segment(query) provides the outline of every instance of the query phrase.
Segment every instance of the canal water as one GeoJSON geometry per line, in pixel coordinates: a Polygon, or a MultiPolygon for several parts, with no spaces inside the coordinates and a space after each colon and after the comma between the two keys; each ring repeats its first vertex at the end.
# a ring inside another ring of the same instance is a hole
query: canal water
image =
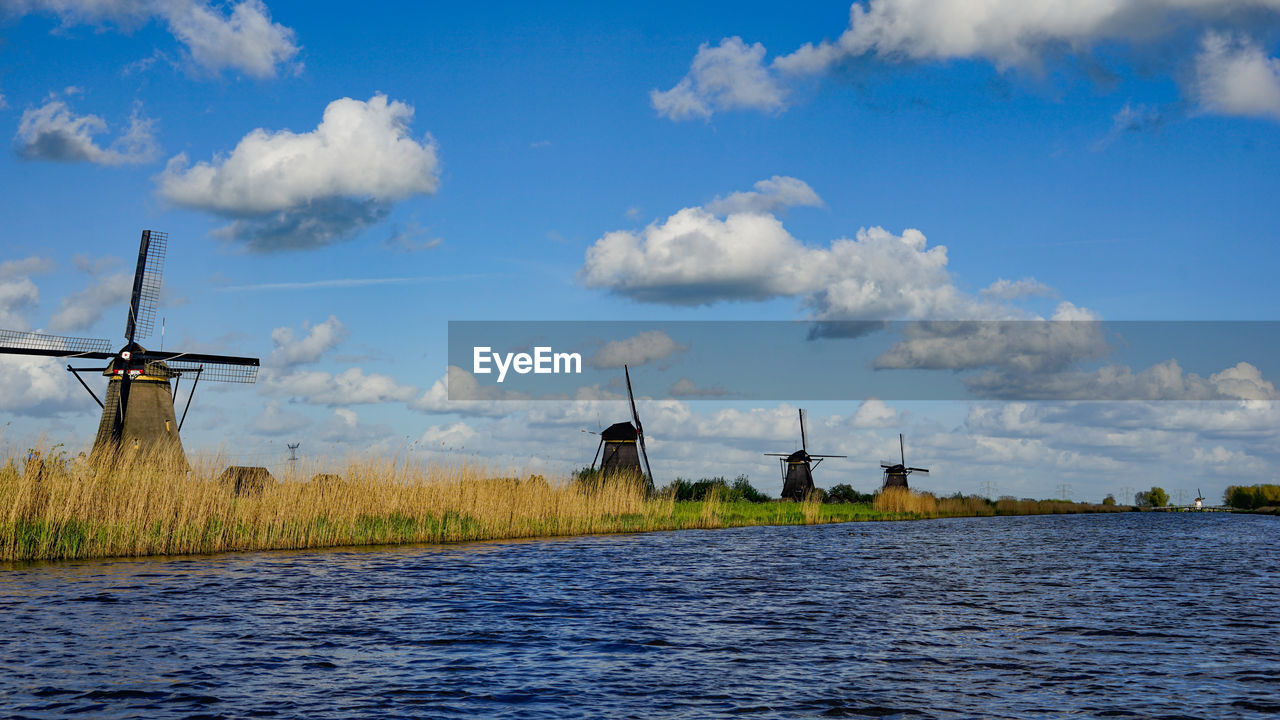
{"type": "Polygon", "coordinates": [[[516,542],[18,565],[0,569],[0,717],[190,718],[715,717],[1063,718],[1242,718],[1280,715],[1280,518],[1218,514],[1128,513],[693,531],[516,542]]]}

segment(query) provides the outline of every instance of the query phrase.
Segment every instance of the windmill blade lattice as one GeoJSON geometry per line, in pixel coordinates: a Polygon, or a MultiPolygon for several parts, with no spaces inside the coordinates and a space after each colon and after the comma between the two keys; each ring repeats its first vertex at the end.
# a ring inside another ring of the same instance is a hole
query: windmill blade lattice
{"type": "Polygon", "coordinates": [[[125,337],[131,342],[150,336],[154,328],[154,322],[160,291],[165,257],[167,250],[167,233],[157,231],[145,230],[142,235],[126,327],[125,337]]]}
{"type": "Polygon", "coordinates": [[[624,364],[624,372],[633,420],[637,434],[637,440],[641,456],[645,465],[645,469],[649,482],[653,482],[653,476],[647,455],[647,449],[645,445],[644,433],[635,402],[629,375],[629,367],[624,364]]]}
{"type": "Polygon", "coordinates": [[[96,359],[106,359],[114,356],[109,340],[50,335],[24,331],[0,330],[0,353],[36,355],[54,357],[88,357],[96,359]]]}
{"type": "Polygon", "coordinates": [[[185,360],[164,361],[169,369],[178,373],[191,372],[199,372],[202,380],[208,381],[251,384],[255,382],[259,368],[257,364],[250,365],[215,362],[205,362],[185,360]]]}

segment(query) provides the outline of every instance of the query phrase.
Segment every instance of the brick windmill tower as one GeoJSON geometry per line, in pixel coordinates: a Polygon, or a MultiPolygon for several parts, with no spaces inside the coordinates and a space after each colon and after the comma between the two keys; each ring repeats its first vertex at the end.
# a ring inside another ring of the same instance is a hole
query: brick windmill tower
{"type": "Polygon", "coordinates": [[[806,412],[800,408],[799,417],[802,445],[801,449],[789,454],[785,453],[768,453],[764,455],[779,457],[783,481],[782,498],[802,502],[815,488],[811,471],[825,459],[847,457],[842,455],[815,455],[807,452],[807,436],[805,424],[806,412]]]}

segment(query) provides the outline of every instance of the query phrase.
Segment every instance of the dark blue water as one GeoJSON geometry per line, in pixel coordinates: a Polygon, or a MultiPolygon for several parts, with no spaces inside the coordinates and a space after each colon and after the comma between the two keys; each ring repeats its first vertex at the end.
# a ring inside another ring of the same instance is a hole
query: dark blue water
{"type": "Polygon", "coordinates": [[[40,718],[76,715],[107,718],[768,717],[1035,718],[1088,717],[1236,718],[1280,715],[1280,518],[1207,514],[1146,514],[981,519],[683,532],[457,546],[251,554],[15,566],[0,570],[0,716],[40,718]]]}

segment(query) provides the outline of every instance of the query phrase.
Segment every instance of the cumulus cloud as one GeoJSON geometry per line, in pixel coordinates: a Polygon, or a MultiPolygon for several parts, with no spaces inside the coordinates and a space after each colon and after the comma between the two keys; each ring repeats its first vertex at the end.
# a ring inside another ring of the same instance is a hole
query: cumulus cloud
{"type": "Polygon", "coordinates": [[[410,409],[422,412],[452,413],[477,416],[503,416],[521,408],[504,401],[521,400],[526,396],[499,388],[482,386],[472,373],[458,366],[449,365],[445,375],[434,382],[431,387],[407,404],[410,409]]]}
{"type": "Polygon", "coordinates": [[[327,320],[309,328],[304,324],[306,334],[301,338],[296,338],[292,327],[277,327],[271,333],[271,339],[275,346],[267,361],[271,365],[279,367],[288,367],[317,361],[323,353],[336,347],[346,340],[348,333],[347,328],[332,314],[327,320]]]}
{"type": "Polygon", "coordinates": [[[353,367],[336,374],[323,371],[297,371],[286,373],[263,372],[263,392],[317,405],[343,405],[366,404],[397,401],[406,402],[412,399],[418,392],[417,388],[400,384],[391,376],[375,373],[366,374],[361,368],[353,367]]]}
{"type": "Polygon", "coordinates": [[[1280,59],[1268,57],[1255,42],[1218,33],[1209,33],[1204,38],[1201,52],[1196,59],[1197,96],[1205,110],[1223,115],[1254,116],[1280,120],[1280,59]]]}
{"type": "Polygon", "coordinates": [[[590,247],[578,276],[581,283],[639,301],[676,305],[690,305],[796,297],[818,320],[877,319],[904,317],[975,317],[990,313],[980,302],[963,294],[953,284],[947,268],[947,249],[943,246],[929,247],[923,233],[910,228],[897,235],[878,227],[860,229],[854,238],[840,238],[825,248],[806,246],[791,235],[776,216],[758,210],[763,198],[798,197],[797,191],[808,186],[792,179],[773,178],[765,186],[775,192],[739,193],[714,202],[718,206],[751,207],[722,216],[706,207],[687,208],[638,232],[622,230],[608,233],[590,247]]]}
{"type": "Polygon", "coordinates": [[[652,330],[621,340],[610,341],[605,344],[585,362],[590,366],[603,369],[620,368],[626,365],[642,365],[664,359],[678,352],[688,351],[689,346],[679,344],[662,330],[652,330]]]}
{"type": "Polygon", "coordinates": [[[76,392],[77,388],[64,369],[65,360],[50,358],[0,354],[0,410],[33,416],[48,417],[62,413],[88,410],[92,405],[92,401],[76,392]]]}
{"type": "Polygon", "coordinates": [[[420,437],[419,442],[429,448],[436,448],[448,450],[462,450],[470,445],[474,445],[479,436],[478,432],[464,422],[456,422],[448,424],[432,426],[427,428],[420,437]]]}
{"type": "Polygon", "coordinates": [[[133,284],[133,273],[118,273],[95,278],[87,288],[63,298],[57,311],[50,320],[50,326],[55,330],[66,332],[88,330],[96,324],[107,310],[127,303],[131,296],[133,284]]]}
{"type": "Polygon", "coordinates": [[[679,305],[708,304],[723,300],[760,300],[795,292],[795,286],[786,282],[814,267],[813,253],[792,237],[774,216],[738,213],[722,219],[703,208],[685,208],[661,222],[655,222],[638,233],[624,230],[607,233],[588,249],[585,264],[577,276],[587,287],[604,289],[639,301],[679,305]]]}
{"type": "Polygon", "coordinates": [[[55,267],[51,260],[34,256],[23,259],[0,262],[0,327],[20,330],[28,327],[23,314],[34,308],[39,302],[39,289],[29,276],[49,272],[55,267]]]}
{"type": "Polygon", "coordinates": [[[720,398],[726,397],[729,393],[723,386],[715,385],[708,387],[699,387],[691,380],[687,378],[680,378],[669,388],[669,394],[675,398],[705,399],[720,398]]]}
{"type": "Polygon", "coordinates": [[[253,251],[268,251],[315,247],[346,239],[386,216],[392,203],[411,196],[435,193],[438,183],[437,146],[429,136],[417,141],[408,132],[414,109],[377,94],[367,102],[344,98],[329,103],[316,130],[304,133],[258,129],[245,136],[229,155],[191,165],[185,154],[174,157],[158,179],[158,192],[163,198],[177,205],[208,211],[235,220],[216,233],[245,242],[253,251]]]}
{"type": "Polygon", "coordinates": [[[310,420],[301,414],[289,412],[281,408],[279,402],[275,400],[269,400],[263,410],[250,424],[250,428],[257,433],[274,436],[282,435],[296,432],[310,425],[310,420]]]}
{"type": "Polygon", "coordinates": [[[350,447],[357,446],[364,452],[370,452],[371,447],[377,447],[379,452],[384,453],[392,451],[391,442],[398,439],[389,426],[382,424],[369,424],[362,421],[356,411],[346,408],[336,408],[330,417],[323,422],[317,430],[315,437],[319,440],[350,447]]]}
{"type": "Polygon", "coordinates": [[[899,413],[879,399],[871,398],[862,402],[850,420],[851,425],[856,428],[882,428],[895,426],[900,423],[901,417],[899,413]]]}
{"type": "Polygon", "coordinates": [[[1186,373],[1176,359],[1171,359],[1136,372],[1124,365],[1107,365],[1095,370],[1065,369],[1042,372],[1022,372],[1006,370],[987,371],[966,379],[965,384],[976,396],[988,399],[1082,400],[1206,401],[1213,400],[1280,400],[1273,384],[1262,377],[1260,371],[1253,365],[1243,362],[1205,378],[1195,373],[1186,373]]]}
{"type": "Polygon", "coordinates": [[[816,192],[805,182],[793,177],[776,176],[756,182],[752,191],[740,191],[723,198],[717,197],[705,206],[708,211],[717,215],[727,215],[737,213],[773,213],[791,207],[802,206],[821,207],[823,202],[816,192]]]}
{"type": "Polygon", "coordinates": [[[154,121],[143,116],[139,108],[135,107],[128,127],[106,148],[96,144],[94,136],[108,131],[107,123],[97,115],[77,115],[61,100],[51,99],[38,108],[29,108],[23,112],[15,139],[18,154],[25,159],[61,162],[90,162],[95,164],[111,166],[149,162],[156,157],[159,150],[154,138],[154,121]]]}
{"type": "Polygon", "coordinates": [[[1092,313],[1063,301],[1050,320],[980,321],[922,321],[903,325],[903,339],[875,359],[876,369],[943,369],[954,370],[996,367],[1020,373],[1037,373],[1064,369],[1080,361],[1101,358],[1109,352],[1099,319],[1092,313]]]}
{"type": "Polygon", "coordinates": [[[759,42],[749,46],[739,37],[724,38],[717,46],[701,45],[692,63],[688,75],[674,87],[665,91],[655,89],[650,92],[651,103],[659,115],[678,120],[699,117],[707,120],[716,111],[739,109],[752,109],[764,112],[779,112],[785,107],[786,90],[762,64],[766,49],[759,42]]]}
{"type": "Polygon", "coordinates": [[[1274,84],[1275,65],[1255,48],[1240,48],[1225,54],[1214,52],[1214,32],[1223,28],[1246,30],[1256,27],[1260,17],[1280,11],[1278,0],[1138,0],[1134,2],[1102,2],[995,0],[981,2],[901,0],[873,0],[851,4],[849,25],[836,40],[807,44],[766,64],[763,45],[748,45],[739,38],[727,38],[717,47],[701,45],[689,73],[670,90],[651,92],[651,100],[658,113],[675,120],[693,117],[708,118],[715,112],[742,108],[777,113],[784,109],[790,83],[801,77],[819,75],[852,58],[871,57],[881,62],[971,60],[987,61],[1002,71],[1021,69],[1040,74],[1047,59],[1073,55],[1094,63],[1110,62],[1094,51],[1101,46],[1126,50],[1162,43],[1175,47],[1160,56],[1174,58],[1164,70],[1177,76],[1179,59],[1194,53],[1185,45],[1189,37],[1205,36],[1207,45],[1198,65],[1230,70],[1209,73],[1209,85],[1230,88],[1224,95],[1204,91],[1206,73],[1200,72],[1201,97],[1222,98],[1221,104],[1205,103],[1227,114],[1275,115],[1267,99],[1274,84]],[[1264,98],[1249,98],[1235,92],[1246,87],[1263,90],[1264,98]]]}
{"type": "Polygon", "coordinates": [[[1015,281],[1000,278],[989,286],[980,291],[982,296],[1000,300],[1014,300],[1026,297],[1041,296],[1052,296],[1056,293],[1052,288],[1032,278],[1025,278],[1015,281]]]}
{"type": "Polygon", "coordinates": [[[54,15],[66,27],[83,24],[100,25],[112,24],[128,32],[154,18],[164,24],[172,35],[181,43],[194,66],[205,72],[217,73],[230,68],[260,78],[273,77],[281,67],[295,71],[301,69],[293,61],[299,51],[293,30],[272,21],[268,7],[260,0],[240,0],[236,2],[215,4],[206,0],[11,0],[6,10],[12,16],[36,13],[54,15]]]}

